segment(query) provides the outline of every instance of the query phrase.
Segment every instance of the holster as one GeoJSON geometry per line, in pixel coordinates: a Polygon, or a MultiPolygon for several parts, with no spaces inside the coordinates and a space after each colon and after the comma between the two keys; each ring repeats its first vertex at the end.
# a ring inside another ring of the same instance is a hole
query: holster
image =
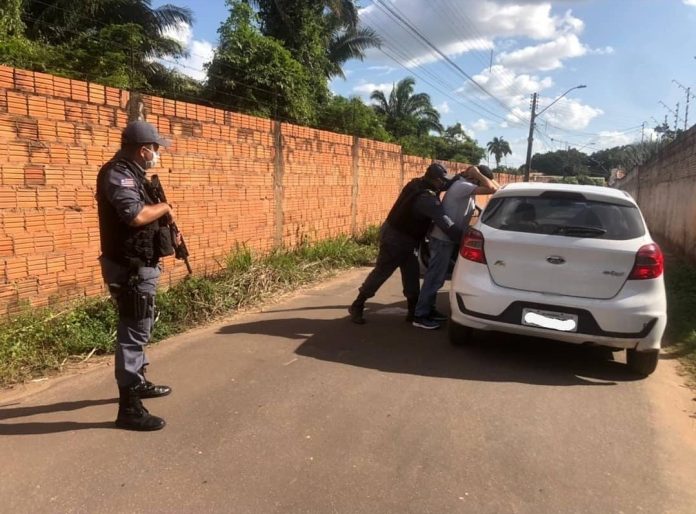
{"type": "Polygon", "coordinates": [[[150,317],[154,307],[154,295],[137,291],[134,285],[128,285],[117,295],[117,303],[120,316],[137,321],[141,321],[150,317]]]}

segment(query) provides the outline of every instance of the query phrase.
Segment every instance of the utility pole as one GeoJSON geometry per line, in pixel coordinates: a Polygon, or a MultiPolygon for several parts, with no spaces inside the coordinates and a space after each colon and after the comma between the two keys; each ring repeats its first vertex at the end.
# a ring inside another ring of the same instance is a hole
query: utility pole
{"type": "Polygon", "coordinates": [[[528,144],[526,160],[525,177],[525,182],[529,182],[530,175],[532,154],[533,138],[533,134],[535,126],[536,111],[537,101],[537,94],[536,92],[532,94],[531,110],[530,125],[529,129],[528,144]]]}
{"type": "Polygon", "coordinates": [[[679,110],[680,105],[678,101],[676,104],[676,105],[674,125],[674,130],[676,135],[676,133],[678,128],[679,110]]]}
{"type": "Polygon", "coordinates": [[[684,123],[684,129],[687,130],[688,128],[688,121],[689,103],[691,98],[696,99],[696,95],[691,93],[691,87],[687,87],[683,85],[676,80],[672,80],[677,86],[686,92],[685,118],[684,123]]]}
{"type": "Polygon", "coordinates": [[[645,122],[643,122],[641,126],[641,145],[643,145],[644,141],[644,134],[645,126],[645,122]]]}

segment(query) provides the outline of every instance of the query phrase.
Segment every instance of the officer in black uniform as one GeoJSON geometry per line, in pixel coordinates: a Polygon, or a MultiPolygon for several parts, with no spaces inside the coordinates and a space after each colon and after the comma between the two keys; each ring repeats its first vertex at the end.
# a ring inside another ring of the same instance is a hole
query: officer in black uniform
{"type": "Polygon", "coordinates": [[[360,288],[358,296],[349,308],[350,317],[353,322],[359,324],[365,324],[363,314],[366,300],[374,296],[378,290],[397,268],[401,270],[403,293],[407,300],[408,308],[407,321],[412,320],[420,289],[419,278],[420,272],[415,250],[433,222],[456,241],[461,239],[462,232],[445,213],[439,199],[439,193],[447,188],[452,182],[448,181],[446,168],[437,162],[428,167],[424,176],[410,181],[402,190],[380,231],[380,243],[376,266],[368,276],[360,288]]]}
{"type": "Polygon", "coordinates": [[[97,198],[101,246],[100,262],[104,279],[118,307],[119,318],[115,356],[115,374],[120,396],[116,425],[124,429],[149,431],[164,428],[165,420],[151,415],[143,405],[141,399],[169,395],[171,387],[152,384],[145,377],[145,368],[149,364],[143,349],[150,340],[155,316],[155,292],[160,273],[159,258],[174,252],[171,232],[165,224],[165,217],[173,215],[171,207],[165,203],[155,203],[149,191],[149,182],[146,177],[146,170],[158,164],[160,147],[168,145],[152,125],[143,121],[129,123],[122,133],[121,151],[99,171],[97,179],[97,198]]]}

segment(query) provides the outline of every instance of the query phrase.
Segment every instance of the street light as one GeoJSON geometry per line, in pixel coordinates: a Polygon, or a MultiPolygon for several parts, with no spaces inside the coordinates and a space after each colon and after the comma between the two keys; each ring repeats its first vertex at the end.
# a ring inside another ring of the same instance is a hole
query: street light
{"type": "Polygon", "coordinates": [[[538,113],[536,113],[537,99],[537,93],[533,94],[528,143],[525,174],[525,182],[528,182],[531,168],[532,149],[533,141],[533,134],[535,126],[535,119],[542,114],[562,98],[572,91],[576,89],[586,88],[587,86],[582,84],[569,89],[554,100],[547,106],[538,113]]]}

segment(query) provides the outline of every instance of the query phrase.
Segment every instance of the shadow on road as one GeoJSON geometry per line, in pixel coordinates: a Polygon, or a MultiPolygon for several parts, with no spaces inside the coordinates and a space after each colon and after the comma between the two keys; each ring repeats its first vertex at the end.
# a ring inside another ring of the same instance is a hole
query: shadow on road
{"type": "MultiPolygon", "coordinates": [[[[114,421],[89,423],[66,421],[57,421],[55,422],[0,423],[0,435],[36,435],[88,429],[115,428],[114,421]]],[[[20,407],[0,406],[0,420],[4,420],[58,412],[67,412],[89,407],[117,403],[119,399],[112,398],[108,399],[85,400],[44,405],[20,407]]]]}
{"type": "MultiPolygon", "coordinates": [[[[366,313],[367,324],[360,326],[350,323],[347,316],[335,319],[290,318],[280,319],[266,319],[254,322],[228,325],[218,332],[224,334],[258,334],[305,341],[294,352],[301,356],[386,372],[479,381],[525,383],[529,384],[571,386],[606,386],[639,379],[622,364],[613,360],[613,354],[607,349],[581,347],[557,342],[531,339],[503,334],[482,334],[478,340],[463,348],[454,347],[447,341],[446,326],[436,332],[417,329],[404,321],[405,302],[391,304],[369,304],[366,313]]],[[[274,311],[288,314],[292,310],[274,311]]],[[[336,309],[338,306],[328,306],[324,309],[336,309]]]]}

